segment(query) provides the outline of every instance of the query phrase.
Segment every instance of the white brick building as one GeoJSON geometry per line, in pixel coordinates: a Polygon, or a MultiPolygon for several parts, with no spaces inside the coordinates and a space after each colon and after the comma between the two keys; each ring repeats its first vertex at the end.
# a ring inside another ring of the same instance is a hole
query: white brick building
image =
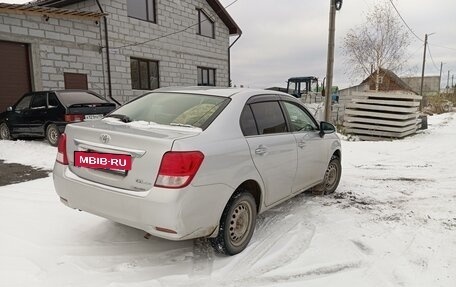
{"type": "Polygon", "coordinates": [[[39,2],[39,6],[0,4],[0,79],[0,108],[10,105],[22,94],[30,90],[42,90],[72,88],[87,88],[106,96],[112,95],[116,100],[123,102],[157,87],[192,85],[206,85],[229,86],[229,36],[240,35],[241,31],[218,0],[49,0],[39,2]]]}

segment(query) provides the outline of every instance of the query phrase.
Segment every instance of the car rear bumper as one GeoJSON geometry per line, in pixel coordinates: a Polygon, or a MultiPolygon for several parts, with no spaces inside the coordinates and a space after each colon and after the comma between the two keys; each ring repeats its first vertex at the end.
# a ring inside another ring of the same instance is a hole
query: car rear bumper
{"type": "Polygon", "coordinates": [[[156,236],[172,240],[182,240],[215,235],[222,212],[228,200],[234,191],[231,187],[221,184],[195,187],[190,185],[184,189],[175,189],[153,188],[148,191],[142,192],[129,191],[99,184],[81,178],[71,172],[67,165],[55,163],[53,175],[55,188],[63,203],[71,208],[78,209],[133,227],[137,228],[156,236]],[[175,231],[171,233],[157,230],[157,227],[175,231]]]}

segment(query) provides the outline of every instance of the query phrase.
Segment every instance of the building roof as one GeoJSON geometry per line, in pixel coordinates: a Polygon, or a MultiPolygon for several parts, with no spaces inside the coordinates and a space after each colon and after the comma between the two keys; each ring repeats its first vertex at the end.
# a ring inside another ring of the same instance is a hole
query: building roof
{"type": "MultiPolygon", "coordinates": [[[[227,27],[228,27],[230,35],[241,35],[242,31],[233,19],[220,2],[219,0],[206,0],[209,5],[220,18],[227,27]]],[[[81,2],[86,0],[37,0],[32,3],[35,5],[52,7],[56,7],[58,8],[81,2]]]]}
{"type": "Polygon", "coordinates": [[[36,6],[28,4],[16,4],[0,3],[0,13],[18,14],[29,15],[47,16],[66,19],[70,18],[74,19],[93,20],[97,20],[105,14],[98,12],[93,12],[77,10],[73,10],[57,8],[49,7],[36,6]]]}
{"type": "MultiPolygon", "coordinates": [[[[412,88],[405,82],[400,78],[393,72],[391,70],[380,68],[380,75],[383,76],[387,76],[393,81],[400,87],[404,90],[414,92],[412,88]]],[[[368,83],[371,78],[375,79],[377,71],[375,71],[365,79],[361,84],[365,84],[368,83]]]]}

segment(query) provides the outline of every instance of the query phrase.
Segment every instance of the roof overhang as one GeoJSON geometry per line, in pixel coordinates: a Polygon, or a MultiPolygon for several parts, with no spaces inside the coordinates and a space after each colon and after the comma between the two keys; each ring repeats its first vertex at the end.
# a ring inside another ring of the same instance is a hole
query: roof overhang
{"type": "Polygon", "coordinates": [[[35,6],[28,4],[16,4],[0,3],[0,13],[15,14],[29,15],[36,16],[42,16],[55,18],[70,19],[89,20],[96,21],[100,19],[104,14],[97,12],[93,12],[77,10],[62,9],[58,8],[39,6],[35,6]]]}
{"type": "MultiPolygon", "coordinates": [[[[227,11],[220,2],[219,0],[206,0],[209,5],[223,22],[227,26],[229,30],[229,35],[241,35],[242,31],[227,11]]],[[[34,2],[33,1],[33,5],[45,6],[50,7],[56,7],[58,8],[84,1],[86,0],[39,0],[34,2]]]]}

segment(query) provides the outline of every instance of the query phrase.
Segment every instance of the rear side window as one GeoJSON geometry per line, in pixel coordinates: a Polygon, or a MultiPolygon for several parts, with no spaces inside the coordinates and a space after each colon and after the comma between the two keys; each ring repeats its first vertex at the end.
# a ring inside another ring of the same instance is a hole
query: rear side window
{"type": "Polygon", "coordinates": [[[59,104],[58,100],[55,94],[51,93],[50,92],[48,99],[49,108],[57,107],[59,104]]]}
{"type": "Polygon", "coordinates": [[[40,94],[35,94],[32,101],[31,108],[34,109],[39,109],[46,108],[47,104],[46,99],[46,94],[42,93],[38,93],[40,94]]]}
{"type": "Polygon", "coordinates": [[[241,116],[240,121],[241,129],[244,135],[245,136],[258,135],[258,131],[257,128],[253,114],[249,105],[246,105],[243,110],[241,116]]]}
{"type": "Polygon", "coordinates": [[[271,101],[269,102],[263,102],[255,103],[250,105],[255,119],[258,127],[259,134],[265,134],[280,133],[287,132],[287,127],[283,113],[278,101],[271,101]]]}

